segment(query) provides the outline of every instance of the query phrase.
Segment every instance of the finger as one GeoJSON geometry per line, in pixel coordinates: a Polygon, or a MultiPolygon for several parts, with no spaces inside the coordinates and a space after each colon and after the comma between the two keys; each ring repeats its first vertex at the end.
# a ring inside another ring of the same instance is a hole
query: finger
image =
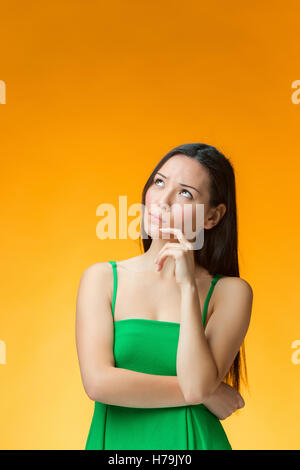
{"type": "Polygon", "coordinates": [[[171,249],[182,251],[188,251],[188,249],[184,246],[178,243],[174,244],[175,243],[167,243],[159,252],[155,259],[154,258],[154,263],[156,263],[160,258],[166,251],[166,250],[171,249]]]}
{"type": "Polygon", "coordinates": [[[159,256],[164,253],[166,249],[176,249],[183,250],[184,248],[185,252],[187,249],[180,244],[178,243],[168,243],[162,248],[161,249],[158,254],[154,260],[154,262],[156,262],[159,256]]]}
{"type": "Polygon", "coordinates": [[[176,261],[181,255],[181,254],[178,250],[174,250],[170,249],[168,250],[166,250],[164,254],[157,260],[157,270],[160,270],[163,265],[166,258],[170,256],[171,257],[176,261]]]}
{"type": "Polygon", "coordinates": [[[166,249],[171,248],[178,248],[182,249],[183,248],[181,244],[179,243],[175,243],[177,242],[173,243],[169,242],[167,243],[161,248],[160,252],[161,252],[166,249]]]}
{"type": "Polygon", "coordinates": [[[188,249],[192,249],[192,245],[186,238],[183,234],[181,230],[177,228],[171,227],[163,227],[158,230],[160,230],[165,233],[173,233],[178,239],[181,244],[185,245],[188,249]]]}

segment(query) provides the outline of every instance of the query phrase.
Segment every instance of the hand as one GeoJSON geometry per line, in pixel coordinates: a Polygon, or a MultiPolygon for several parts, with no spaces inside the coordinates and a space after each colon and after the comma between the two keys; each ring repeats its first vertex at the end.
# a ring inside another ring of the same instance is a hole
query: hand
{"type": "Polygon", "coordinates": [[[225,419],[237,410],[244,407],[245,403],[242,397],[237,390],[232,387],[224,382],[221,382],[219,386],[214,393],[202,402],[218,419],[223,420],[225,419]]]}
{"type": "Polygon", "coordinates": [[[185,237],[180,229],[168,227],[159,229],[164,232],[174,233],[178,237],[179,242],[166,243],[160,251],[154,261],[157,265],[157,270],[160,271],[163,267],[165,261],[168,256],[172,257],[175,261],[175,275],[176,281],[180,284],[191,283],[195,283],[195,267],[194,254],[192,245],[185,237]]]}

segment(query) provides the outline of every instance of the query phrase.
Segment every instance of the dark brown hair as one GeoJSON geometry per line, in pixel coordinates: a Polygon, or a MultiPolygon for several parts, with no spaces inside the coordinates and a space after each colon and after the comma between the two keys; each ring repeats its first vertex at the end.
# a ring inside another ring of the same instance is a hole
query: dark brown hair
{"type": "MultiPolygon", "coordinates": [[[[182,154],[195,159],[208,170],[210,183],[209,191],[210,195],[209,203],[210,207],[214,207],[223,202],[226,206],[226,212],[217,225],[210,229],[204,229],[204,242],[202,248],[198,250],[194,250],[195,262],[205,268],[213,276],[220,274],[227,276],[239,277],[238,248],[237,221],[236,191],[234,171],[231,163],[222,153],[213,146],[201,143],[191,143],[178,146],[173,149],[166,154],[155,167],[144,187],[142,195],[142,206],[143,210],[141,226],[141,237],[139,238],[140,246],[142,240],[144,252],[148,250],[152,242],[152,238],[145,232],[143,218],[144,220],[145,196],[148,189],[153,182],[154,177],[156,173],[168,159],[177,154],[182,154]]],[[[243,341],[241,348],[244,367],[245,379],[241,373],[241,355],[239,350],[230,369],[224,379],[226,383],[232,386],[239,392],[240,390],[240,378],[242,377],[244,384],[248,386],[248,382],[245,352],[245,346],[243,341]]]]}

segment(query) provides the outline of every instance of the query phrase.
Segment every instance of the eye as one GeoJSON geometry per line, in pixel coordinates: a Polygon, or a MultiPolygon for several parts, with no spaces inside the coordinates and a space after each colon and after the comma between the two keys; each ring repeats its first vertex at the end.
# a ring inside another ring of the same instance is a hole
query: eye
{"type": "MultiPolygon", "coordinates": [[[[158,182],[164,183],[164,181],[160,178],[156,178],[153,182],[155,185],[160,186],[162,185],[158,184],[156,183],[158,182]]],[[[191,193],[187,190],[183,189],[181,192],[181,193],[183,192],[188,194],[188,198],[190,199],[194,199],[191,193]]]]}
{"type": "Polygon", "coordinates": [[[191,193],[187,190],[182,190],[182,192],[184,192],[188,194],[190,199],[193,199],[193,197],[191,193]]]}
{"type": "Polygon", "coordinates": [[[164,182],[162,179],[158,178],[157,177],[154,181],[154,185],[155,184],[159,181],[164,182]]]}

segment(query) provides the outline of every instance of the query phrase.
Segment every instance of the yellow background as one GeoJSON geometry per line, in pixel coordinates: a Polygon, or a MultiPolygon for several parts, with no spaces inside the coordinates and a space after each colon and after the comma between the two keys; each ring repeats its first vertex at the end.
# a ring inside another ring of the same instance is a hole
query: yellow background
{"type": "Polygon", "coordinates": [[[184,143],[201,142],[214,145],[230,159],[235,169],[237,187],[240,275],[250,283],[254,291],[253,312],[245,344],[250,391],[241,389],[247,406],[222,422],[233,449],[300,449],[299,420],[300,360],[292,361],[292,342],[300,339],[299,294],[299,138],[300,104],[292,103],[292,81],[299,79],[299,2],[252,2],[246,5],[236,1],[109,1],[1,2],[0,37],[0,79],[6,83],[6,104],[0,105],[1,165],[1,302],[0,339],[6,344],[6,364],[0,364],[0,449],[84,449],[95,404],[85,394],[81,381],[75,341],[75,307],[78,284],[83,270],[92,263],[129,258],[140,254],[138,242],[131,240],[99,240],[96,235],[96,208],[103,202],[118,205],[118,195],[127,195],[129,204],[141,201],[142,188],[155,165],[171,148],[184,143]]]}

